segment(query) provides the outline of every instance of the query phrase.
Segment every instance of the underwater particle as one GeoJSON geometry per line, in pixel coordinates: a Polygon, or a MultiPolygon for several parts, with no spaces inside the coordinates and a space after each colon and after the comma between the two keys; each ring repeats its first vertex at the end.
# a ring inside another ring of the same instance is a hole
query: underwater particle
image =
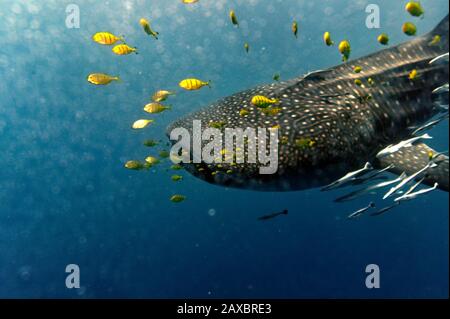
{"type": "Polygon", "coordinates": [[[142,26],[144,30],[148,35],[153,36],[157,41],[159,33],[153,30],[152,29],[148,20],[144,18],[141,18],[139,22],[141,26],[142,26]]]}
{"type": "Polygon", "coordinates": [[[248,43],[244,43],[244,48],[247,53],[248,53],[250,48],[248,43]]]}
{"type": "Polygon", "coordinates": [[[153,102],[144,106],[144,111],[148,113],[155,114],[160,113],[166,110],[169,110],[170,108],[169,106],[165,106],[157,102],[153,102]]]}
{"type": "Polygon", "coordinates": [[[254,105],[260,108],[266,108],[274,104],[279,102],[279,100],[277,99],[271,99],[261,95],[256,95],[252,97],[251,102],[254,105]]]}
{"type": "Polygon", "coordinates": [[[314,141],[310,138],[300,138],[295,141],[295,146],[300,149],[304,149],[313,147],[316,143],[315,141],[314,141]]]}
{"type": "Polygon", "coordinates": [[[165,150],[162,150],[158,152],[159,156],[159,157],[165,159],[170,157],[170,152],[169,152],[165,150]]]}
{"type": "Polygon", "coordinates": [[[292,32],[297,39],[298,27],[298,23],[297,21],[293,21],[291,28],[292,32]]]}
{"type": "Polygon", "coordinates": [[[360,73],[362,70],[363,69],[359,66],[355,66],[353,69],[354,73],[360,73]]]}
{"type": "Polygon", "coordinates": [[[188,4],[192,4],[197,2],[200,0],[182,0],[182,3],[188,4]]]}
{"type": "Polygon", "coordinates": [[[155,102],[162,102],[166,100],[170,95],[175,95],[175,93],[171,91],[164,90],[160,90],[156,92],[152,95],[152,100],[155,102]]]}
{"type": "Polygon", "coordinates": [[[192,78],[188,78],[190,79],[185,79],[180,82],[179,85],[182,88],[186,90],[196,90],[200,89],[205,86],[207,86],[211,88],[210,83],[212,81],[205,82],[198,79],[192,78]]]}
{"type": "Polygon", "coordinates": [[[139,161],[134,160],[130,160],[125,163],[124,167],[131,170],[142,170],[144,167],[143,163],[142,163],[139,161]]]}
{"type": "Polygon", "coordinates": [[[331,38],[330,32],[325,32],[323,36],[324,43],[328,46],[332,46],[334,43],[331,38]]]}
{"type": "Polygon", "coordinates": [[[124,41],[124,38],[122,37],[118,37],[111,33],[107,32],[97,32],[99,33],[95,33],[92,37],[92,40],[97,43],[104,45],[112,45],[119,41],[124,41]]]}
{"type": "Polygon", "coordinates": [[[345,62],[348,60],[351,52],[351,48],[350,44],[348,40],[345,40],[341,41],[338,47],[339,52],[342,54],[342,61],[345,62]]]}
{"type": "Polygon", "coordinates": [[[28,281],[31,277],[32,271],[32,267],[27,265],[25,266],[23,266],[18,269],[18,275],[22,281],[28,281]]]}
{"type": "Polygon", "coordinates": [[[221,129],[225,127],[226,123],[227,122],[219,121],[211,121],[208,125],[212,128],[214,128],[221,129]]]}
{"type": "Polygon", "coordinates": [[[411,1],[407,3],[405,7],[405,10],[413,16],[415,17],[419,17],[424,15],[424,11],[420,3],[420,2],[415,1],[411,1]]]}
{"type": "Polygon", "coordinates": [[[355,79],[354,82],[357,86],[361,86],[362,85],[362,81],[359,79],[355,79]]]}
{"type": "Polygon", "coordinates": [[[141,119],[136,121],[132,124],[132,128],[135,129],[142,129],[146,127],[150,124],[154,122],[153,120],[145,119],[141,119]]]}
{"type": "Polygon", "coordinates": [[[414,36],[416,34],[417,30],[416,26],[412,23],[411,22],[407,22],[403,24],[402,29],[403,33],[404,33],[409,36],[414,36]]]}
{"type": "Polygon", "coordinates": [[[435,35],[432,40],[429,44],[429,45],[434,46],[432,45],[436,45],[440,43],[441,39],[440,35],[435,35]]]}
{"type": "Polygon", "coordinates": [[[95,85],[106,85],[114,81],[121,81],[119,77],[117,76],[111,76],[106,74],[100,73],[95,73],[88,75],[87,80],[87,81],[95,85]]]}
{"type": "Polygon", "coordinates": [[[367,80],[369,85],[374,85],[375,83],[373,79],[372,78],[368,78],[368,80],[367,80]]]}
{"type": "Polygon", "coordinates": [[[277,73],[273,75],[273,80],[275,81],[279,81],[280,79],[280,75],[281,74],[277,73]]]}
{"type": "Polygon", "coordinates": [[[159,143],[159,142],[152,139],[147,139],[149,140],[146,140],[143,142],[144,146],[151,147],[157,146],[159,143]]]}
{"type": "Polygon", "coordinates": [[[177,194],[175,195],[173,195],[170,199],[172,202],[177,203],[183,202],[186,198],[186,196],[177,194]]]}
{"type": "Polygon", "coordinates": [[[385,33],[383,33],[379,35],[377,39],[378,42],[383,45],[388,45],[389,39],[388,35],[385,33]]]}
{"type": "Polygon", "coordinates": [[[408,78],[411,80],[415,80],[417,78],[417,74],[418,74],[416,69],[414,69],[409,73],[408,78]]]}
{"type": "Polygon", "coordinates": [[[230,21],[231,19],[232,24],[238,26],[239,28],[239,24],[235,13],[234,10],[231,10],[229,13],[230,21]]]}
{"type": "Polygon", "coordinates": [[[239,115],[242,116],[247,116],[249,113],[250,112],[246,109],[242,109],[239,111],[239,115]]]}
{"type": "Polygon", "coordinates": [[[213,208],[212,208],[208,210],[208,215],[212,217],[216,215],[216,210],[213,208]]]}
{"type": "Polygon", "coordinates": [[[170,167],[172,170],[181,170],[182,168],[182,166],[178,164],[175,164],[170,167]]]}
{"type": "Polygon", "coordinates": [[[183,177],[180,175],[173,175],[172,177],[171,175],[171,180],[175,182],[182,181],[183,177]]]}
{"type": "Polygon", "coordinates": [[[159,163],[160,162],[158,158],[157,160],[157,158],[152,156],[149,156],[145,159],[146,163],[147,163],[151,165],[155,165],[159,163]]]}
{"type": "Polygon", "coordinates": [[[113,53],[114,53],[117,55],[128,55],[132,53],[134,53],[138,54],[137,49],[129,46],[126,44],[121,44],[114,46],[112,49],[113,53]]]}

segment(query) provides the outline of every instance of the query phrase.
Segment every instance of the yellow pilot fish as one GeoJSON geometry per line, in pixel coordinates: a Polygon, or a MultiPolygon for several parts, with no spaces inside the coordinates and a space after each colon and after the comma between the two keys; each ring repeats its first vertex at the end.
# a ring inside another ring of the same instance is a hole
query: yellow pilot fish
{"type": "Polygon", "coordinates": [[[146,112],[154,114],[163,112],[163,111],[171,109],[170,108],[169,106],[165,106],[157,102],[153,102],[146,105],[145,104],[144,111],[146,112]]]}
{"type": "Polygon", "coordinates": [[[144,18],[141,18],[139,22],[141,26],[142,26],[144,30],[148,35],[152,36],[156,39],[158,39],[158,37],[159,33],[151,29],[150,24],[148,20],[144,18]]]}
{"type": "Polygon", "coordinates": [[[206,82],[194,78],[190,78],[188,79],[182,80],[179,84],[180,87],[186,90],[196,90],[200,89],[205,86],[211,87],[210,85],[210,81],[206,82]]]}
{"type": "Polygon", "coordinates": [[[409,73],[408,77],[410,80],[414,80],[418,77],[418,73],[416,69],[414,69],[409,73]]]}
{"type": "Polygon", "coordinates": [[[92,40],[96,42],[97,43],[104,45],[112,45],[119,41],[124,41],[124,38],[122,37],[118,37],[111,33],[107,32],[98,32],[92,36],[92,40]]]}
{"type": "Polygon", "coordinates": [[[175,95],[175,93],[170,91],[164,90],[159,90],[153,94],[152,99],[155,102],[160,102],[164,101],[171,95],[175,95]]]}
{"type": "Polygon", "coordinates": [[[137,49],[129,46],[125,44],[120,44],[115,46],[114,46],[112,50],[116,55],[127,55],[133,53],[134,53],[138,54],[137,49]]]}
{"type": "Polygon", "coordinates": [[[339,52],[342,54],[342,58],[343,62],[346,62],[349,58],[351,50],[350,44],[349,41],[345,40],[344,40],[342,41],[341,41],[338,47],[339,52]]]}
{"type": "Polygon", "coordinates": [[[119,77],[117,76],[111,76],[106,74],[100,73],[92,73],[94,74],[90,74],[87,78],[87,81],[93,84],[98,85],[106,85],[112,82],[113,81],[121,81],[119,77]]]}
{"type": "Polygon", "coordinates": [[[231,10],[229,14],[230,18],[231,21],[233,25],[235,25],[239,27],[239,24],[235,13],[234,10],[231,10]]]}
{"type": "Polygon", "coordinates": [[[297,38],[298,29],[298,25],[297,21],[294,21],[292,24],[292,25],[291,29],[295,37],[297,38]]]}
{"type": "Polygon", "coordinates": [[[260,108],[266,108],[271,105],[279,102],[279,100],[277,99],[270,99],[264,96],[258,95],[252,97],[251,103],[256,106],[260,108]]]}
{"type": "Polygon", "coordinates": [[[325,32],[323,36],[323,39],[326,45],[328,46],[332,46],[334,43],[331,38],[330,32],[325,32]]]}

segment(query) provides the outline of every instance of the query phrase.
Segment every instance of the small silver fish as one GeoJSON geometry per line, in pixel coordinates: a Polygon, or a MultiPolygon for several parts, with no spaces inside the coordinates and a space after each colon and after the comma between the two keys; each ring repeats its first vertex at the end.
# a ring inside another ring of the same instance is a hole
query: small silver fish
{"type": "Polygon", "coordinates": [[[439,62],[439,63],[443,62],[444,63],[448,63],[449,61],[449,54],[448,52],[442,55],[438,56],[430,61],[429,64],[433,64],[439,62]]]}
{"type": "Polygon", "coordinates": [[[360,176],[369,171],[373,170],[372,166],[368,161],[363,168],[352,172],[347,173],[346,175],[332,183],[322,188],[322,192],[323,191],[329,190],[335,188],[339,185],[346,183],[353,178],[357,176],[360,176]]]}
{"type": "Polygon", "coordinates": [[[449,83],[447,83],[437,88],[432,91],[432,94],[436,94],[447,93],[449,92],[449,83]]]}
{"type": "Polygon", "coordinates": [[[424,134],[424,135],[416,137],[411,138],[400,142],[394,145],[390,145],[385,148],[377,153],[376,158],[381,158],[394,153],[398,151],[402,148],[411,146],[416,142],[423,139],[432,139],[432,137],[427,134],[424,134]]]}
{"type": "Polygon", "coordinates": [[[449,117],[449,113],[445,115],[440,117],[416,129],[410,134],[415,135],[417,135],[416,134],[432,128],[449,117]]]}
{"type": "Polygon", "coordinates": [[[368,206],[360,209],[349,215],[348,215],[347,219],[353,219],[359,217],[363,214],[368,210],[371,208],[375,207],[375,204],[372,202],[370,202],[368,206]]]}
{"type": "Polygon", "coordinates": [[[404,179],[398,184],[390,189],[383,197],[383,199],[385,199],[389,197],[396,192],[401,189],[404,185],[408,184],[411,180],[413,180],[418,176],[430,168],[436,167],[437,166],[434,162],[430,161],[426,166],[410,176],[404,179]]]}
{"type": "Polygon", "coordinates": [[[352,200],[371,192],[377,189],[383,188],[390,185],[395,184],[401,181],[408,176],[406,174],[404,171],[400,176],[393,180],[383,182],[373,185],[371,185],[365,188],[354,191],[348,194],[342,196],[334,200],[336,202],[343,202],[352,200]]]}
{"type": "Polygon", "coordinates": [[[428,193],[435,190],[439,185],[437,184],[439,183],[435,183],[433,187],[425,189],[420,190],[416,192],[410,193],[406,193],[403,195],[394,199],[395,202],[406,201],[414,199],[421,195],[428,193]]]}

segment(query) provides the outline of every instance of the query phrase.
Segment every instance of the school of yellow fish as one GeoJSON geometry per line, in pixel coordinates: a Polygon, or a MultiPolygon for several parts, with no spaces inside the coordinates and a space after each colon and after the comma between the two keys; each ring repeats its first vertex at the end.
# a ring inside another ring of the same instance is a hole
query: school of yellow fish
{"type": "MultiPolygon", "coordinates": [[[[119,56],[126,56],[133,53],[138,55],[138,49],[127,44],[123,35],[118,36],[110,32],[102,31],[94,34],[91,39],[100,45],[112,47],[110,51],[119,56]]],[[[162,89],[153,93],[150,102],[144,106],[143,110],[150,114],[157,114],[171,109],[171,106],[161,104],[171,96],[175,96],[176,92],[162,89]]],[[[159,152],[159,158],[149,155],[144,161],[132,160],[125,162],[125,168],[132,170],[147,170],[158,164],[164,159],[173,157],[168,151],[163,150],[159,152]]],[[[250,102],[254,105],[263,113],[269,116],[277,115],[282,109],[277,107],[278,99],[257,95],[252,97],[250,102]]],[[[121,78],[116,75],[109,75],[105,73],[93,73],[88,75],[87,79],[89,83],[99,86],[104,86],[114,82],[122,82],[121,78]]],[[[206,86],[211,88],[211,81],[205,81],[195,78],[187,78],[180,81],[178,87],[187,91],[199,90],[206,86]]],[[[409,1],[404,8],[413,17],[424,17],[424,10],[419,1],[409,1]]],[[[342,57],[343,63],[349,60],[351,52],[351,46],[349,40],[345,39],[340,41],[337,48],[342,57]]],[[[160,33],[152,29],[149,19],[142,18],[138,22],[146,34],[157,41],[160,33]]],[[[154,123],[154,119],[138,119],[130,127],[135,130],[141,130],[154,123]]],[[[402,32],[409,37],[417,34],[417,28],[413,22],[405,22],[402,26],[402,32]]],[[[309,148],[314,146],[316,142],[308,139],[300,139],[295,142],[298,148],[309,148]]],[[[229,19],[232,25],[239,28],[239,23],[235,10],[229,10],[229,19]]],[[[323,35],[323,41],[328,48],[334,45],[330,32],[326,31],[323,35]]],[[[376,39],[382,45],[389,45],[389,36],[385,33],[381,33],[376,39]]],[[[170,197],[170,201],[177,203],[183,202],[187,197],[176,193],[170,197]]],[[[291,31],[295,38],[298,38],[299,22],[294,20],[291,24],[291,31]]],[[[150,139],[143,142],[146,147],[156,147],[160,142],[150,139]]],[[[407,76],[412,81],[418,77],[417,70],[413,69],[407,76]]],[[[221,122],[208,123],[210,127],[221,128],[227,123],[221,122]]],[[[171,181],[178,182],[183,181],[183,175],[171,175],[171,181]]],[[[437,45],[440,41],[440,35],[435,35],[429,45],[437,45]]],[[[247,116],[250,112],[244,108],[239,111],[240,116],[247,116]]],[[[194,4],[200,0],[180,0],[185,4],[194,4]]],[[[353,70],[356,74],[364,71],[360,66],[355,66],[353,70]]],[[[244,49],[247,54],[250,50],[250,43],[244,42],[244,49]]],[[[171,166],[171,170],[181,170],[182,166],[177,164],[171,166]]],[[[359,79],[355,79],[355,85],[362,86],[363,82],[359,79]]],[[[272,79],[278,82],[280,74],[275,74],[272,79]]],[[[370,85],[375,85],[370,77],[366,82],[370,85]]],[[[227,152],[224,149],[222,155],[226,156],[227,152]]],[[[233,170],[228,170],[226,174],[231,174],[233,170]]],[[[370,96],[360,98],[369,100],[370,96]]],[[[285,142],[282,137],[280,143],[285,142]]],[[[211,173],[216,175],[218,172],[211,173]]]]}

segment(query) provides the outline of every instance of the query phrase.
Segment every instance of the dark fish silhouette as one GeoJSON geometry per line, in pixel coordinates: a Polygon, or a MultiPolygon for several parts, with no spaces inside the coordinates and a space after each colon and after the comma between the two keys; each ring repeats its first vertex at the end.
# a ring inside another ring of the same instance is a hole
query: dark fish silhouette
{"type": "Polygon", "coordinates": [[[392,209],[396,207],[401,203],[398,202],[394,204],[383,208],[374,213],[373,213],[369,216],[378,216],[383,214],[392,209]]]}
{"type": "Polygon", "coordinates": [[[263,221],[264,221],[275,218],[281,215],[286,215],[288,214],[288,210],[284,209],[286,210],[281,211],[283,212],[274,213],[267,215],[262,216],[258,218],[258,220],[263,221]]]}

